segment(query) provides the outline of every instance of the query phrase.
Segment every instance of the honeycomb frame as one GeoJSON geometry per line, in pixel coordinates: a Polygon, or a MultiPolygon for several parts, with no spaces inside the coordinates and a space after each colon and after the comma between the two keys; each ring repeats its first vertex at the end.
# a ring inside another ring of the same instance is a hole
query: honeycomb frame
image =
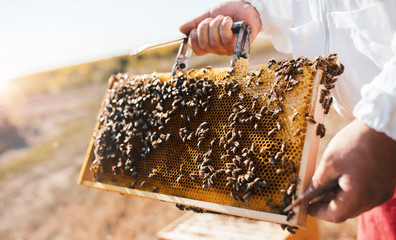
{"type": "MultiPolygon", "coordinates": [[[[288,225],[304,227],[307,214],[307,206],[303,205],[296,208],[292,212],[294,216],[288,216],[288,214],[282,213],[282,209],[271,209],[261,195],[266,196],[275,196],[274,201],[279,203],[282,195],[279,191],[287,192],[292,186],[281,186],[291,181],[292,172],[299,177],[294,186],[293,193],[297,196],[301,195],[307,188],[314,171],[317,156],[320,134],[317,125],[323,123],[324,113],[322,106],[326,106],[323,102],[325,97],[328,106],[329,98],[320,93],[327,90],[329,83],[323,79],[330,79],[329,74],[332,68],[321,64],[321,58],[314,61],[303,59],[307,65],[300,70],[302,75],[293,79],[299,85],[295,88],[302,88],[308,98],[297,103],[294,101],[302,96],[301,94],[295,94],[290,98],[286,93],[284,102],[286,103],[281,112],[283,129],[278,129],[279,133],[274,133],[283,136],[279,139],[286,139],[283,143],[287,142],[291,139],[297,139],[297,153],[291,154],[291,159],[288,163],[293,162],[292,166],[288,166],[283,169],[273,167],[279,163],[273,164],[267,159],[273,159],[267,156],[273,156],[281,151],[277,150],[267,149],[270,153],[264,153],[265,157],[259,156],[259,151],[253,152],[258,160],[258,165],[263,164],[266,166],[263,171],[271,177],[277,179],[282,172],[289,170],[288,177],[282,178],[284,182],[273,183],[269,182],[270,193],[264,191],[264,193],[257,191],[254,192],[253,202],[249,201],[237,202],[238,198],[234,201],[221,190],[217,191],[216,188],[221,188],[220,185],[224,187],[224,178],[220,183],[216,183],[207,190],[203,186],[201,190],[197,184],[186,183],[183,187],[184,175],[181,181],[181,184],[178,177],[175,183],[169,184],[161,184],[161,182],[149,183],[151,182],[154,170],[165,174],[172,175],[167,178],[175,180],[175,175],[182,176],[181,172],[185,171],[189,172],[193,172],[190,165],[194,160],[192,156],[199,155],[194,147],[187,147],[188,151],[193,153],[182,157],[183,160],[179,170],[179,165],[168,168],[167,162],[160,164],[155,168],[151,165],[152,172],[148,172],[145,168],[145,177],[138,179],[142,183],[148,181],[148,186],[135,187],[136,180],[131,188],[131,181],[139,176],[126,177],[121,174],[111,175],[106,166],[107,170],[97,171],[92,171],[92,166],[96,167],[95,162],[95,141],[103,123],[100,118],[105,111],[106,106],[109,102],[109,98],[117,87],[128,81],[131,76],[123,75],[115,76],[110,79],[108,89],[99,112],[99,118],[92,138],[90,142],[85,160],[82,167],[78,183],[87,187],[111,191],[184,205],[206,210],[211,211],[269,221],[288,225]],[[299,114],[300,122],[299,128],[295,128],[293,124],[295,116],[296,105],[300,104],[304,101],[304,106],[300,106],[299,114]],[[183,188],[188,189],[190,186],[192,191],[183,194],[183,188]],[[315,120],[315,124],[307,120],[308,116],[315,120]],[[181,170],[185,163],[188,170],[181,170]],[[102,174],[99,181],[97,175],[102,174]],[[162,166],[167,171],[161,171],[162,166]],[[292,158],[297,156],[298,159],[292,158]]],[[[249,96],[246,105],[251,105],[254,112],[259,111],[253,109],[253,102],[258,103],[257,99],[265,99],[258,104],[260,107],[265,106],[269,108],[274,105],[267,93],[274,92],[274,83],[280,74],[283,81],[286,75],[280,73],[281,65],[287,63],[287,61],[276,62],[271,60],[268,65],[249,66],[247,60],[241,59],[237,63],[234,69],[214,69],[208,68],[197,70],[192,70],[187,73],[179,73],[179,77],[192,77],[195,79],[203,79],[210,80],[213,86],[215,94],[211,95],[217,98],[211,101],[212,107],[212,111],[219,113],[222,109],[227,107],[231,110],[230,103],[224,104],[219,95],[232,98],[232,92],[227,92],[226,85],[237,78],[237,84],[240,84],[239,95],[233,94],[234,101],[242,101],[241,95],[249,96]],[[266,81],[260,81],[260,74],[266,81]],[[217,86],[220,81],[224,85],[217,86]],[[256,97],[258,92],[262,95],[256,97]]],[[[245,137],[255,142],[252,146],[258,142],[261,151],[260,142],[264,136],[256,136],[254,132],[258,129],[261,133],[265,132],[268,136],[266,141],[274,141],[269,131],[279,122],[271,120],[271,124],[264,125],[254,125],[254,130],[251,125],[245,137]],[[267,128],[265,131],[261,128],[267,128]]],[[[139,76],[131,77],[146,84],[148,79],[157,79],[162,82],[167,81],[172,78],[169,73],[139,76]]],[[[218,127],[211,130],[215,133],[210,133],[210,136],[215,135],[218,142],[221,140],[220,136],[226,135],[226,131],[220,133],[221,129],[218,127]]],[[[208,154],[209,144],[204,138],[203,143],[207,150],[201,152],[200,159],[203,154],[208,154]]],[[[168,144],[166,154],[175,158],[170,152],[173,146],[168,144]]],[[[194,115],[190,110],[181,115],[181,118],[194,115]]],[[[198,115],[199,123],[203,121],[205,114],[208,115],[205,108],[204,115],[198,115]]],[[[276,140],[274,144],[280,148],[282,141],[276,140]]],[[[247,139],[240,140],[246,149],[247,139]]],[[[229,116],[222,116],[223,126],[228,125],[223,121],[229,116]]],[[[181,123],[187,119],[179,119],[174,125],[181,123]]],[[[149,156],[145,161],[158,161],[155,157],[151,160],[149,156]]],[[[194,127],[190,127],[199,130],[200,126],[196,122],[194,127]]],[[[219,153],[215,161],[220,162],[219,153]]],[[[211,119],[207,120],[210,124],[214,124],[211,119]]],[[[218,170],[220,165],[213,164],[218,170]]],[[[234,190],[231,190],[231,195],[235,199],[233,194],[234,190]]],[[[228,163],[223,161],[222,166],[228,163]]],[[[194,132],[194,130],[186,133],[187,134],[194,132]]],[[[174,137],[173,142],[177,145],[174,137]]],[[[289,153],[285,152],[284,157],[289,153]]],[[[274,119],[268,117],[265,119],[274,119]]],[[[231,126],[228,131],[232,130],[231,126]]]]}

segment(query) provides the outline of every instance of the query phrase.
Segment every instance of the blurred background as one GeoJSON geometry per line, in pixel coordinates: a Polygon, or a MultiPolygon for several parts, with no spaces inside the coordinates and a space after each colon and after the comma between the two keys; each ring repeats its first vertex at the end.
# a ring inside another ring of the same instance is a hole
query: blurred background
{"type": "MultiPolygon", "coordinates": [[[[121,72],[136,74],[170,71],[178,49],[177,45],[159,49],[136,56],[128,56],[128,52],[143,42],[151,42],[179,36],[178,26],[222,1],[214,0],[202,0],[198,2],[174,1],[133,1],[119,0],[115,1],[93,0],[77,1],[23,0],[7,1],[0,1],[0,239],[155,239],[158,231],[184,214],[171,204],[86,188],[76,185],[77,179],[96,120],[97,113],[107,86],[109,75],[121,72]]],[[[355,239],[356,219],[340,224],[319,222],[322,239],[355,239]]],[[[256,40],[251,49],[250,64],[264,64],[271,58],[279,59],[291,56],[275,51],[268,40],[256,40]]],[[[230,57],[208,55],[192,58],[191,67],[196,68],[207,66],[220,67],[228,66],[230,57]]],[[[328,133],[321,143],[321,153],[334,134],[348,123],[331,111],[326,121],[328,133]]]]}

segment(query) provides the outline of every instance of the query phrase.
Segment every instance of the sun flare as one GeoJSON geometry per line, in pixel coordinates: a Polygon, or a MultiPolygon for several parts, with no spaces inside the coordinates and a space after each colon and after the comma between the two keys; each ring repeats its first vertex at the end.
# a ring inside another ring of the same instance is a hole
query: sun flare
{"type": "Polygon", "coordinates": [[[11,84],[10,85],[11,81],[9,79],[5,78],[0,78],[0,107],[3,104],[5,104],[5,102],[7,99],[11,84]]]}

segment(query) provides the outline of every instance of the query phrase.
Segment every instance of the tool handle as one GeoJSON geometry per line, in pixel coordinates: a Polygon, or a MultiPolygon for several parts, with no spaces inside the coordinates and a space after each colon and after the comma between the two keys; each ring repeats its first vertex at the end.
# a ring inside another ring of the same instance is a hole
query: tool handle
{"type": "Polygon", "coordinates": [[[318,188],[306,191],[305,193],[292,204],[285,208],[283,211],[286,212],[299,205],[308,203],[314,199],[318,197],[333,191],[337,191],[339,188],[338,179],[334,179],[328,183],[323,186],[319,187],[318,188]]]}

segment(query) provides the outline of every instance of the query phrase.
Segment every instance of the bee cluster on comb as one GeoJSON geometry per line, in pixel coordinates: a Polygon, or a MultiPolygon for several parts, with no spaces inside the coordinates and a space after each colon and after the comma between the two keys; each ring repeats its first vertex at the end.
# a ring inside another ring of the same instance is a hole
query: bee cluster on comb
{"type": "Polygon", "coordinates": [[[314,60],[303,58],[278,61],[272,60],[266,65],[249,67],[246,59],[239,59],[233,69],[214,69],[210,67],[178,73],[174,78],[167,74],[156,74],[140,76],[131,76],[124,74],[112,76],[111,85],[105,97],[93,141],[83,168],[80,183],[93,187],[105,189],[111,185],[119,187],[114,191],[164,200],[177,203],[179,208],[199,212],[207,210],[274,221],[293,233],[301,222],[293,219],[297,212],[291,210],[287,212],[281,211],[301,193],[300,179],[307,174],[301,167],[304,160],[304,148],[309,148],[310,129],[316,125],[316,135],[323,136],[325,131],[323,124],[314,119],[316,105],[316,92],[326,114],[332,102],[329,92],[343,68],[335,54],[328,57],[321,56],[314,60]],[[317,81],[319,69],[321,78],[317,81]],[[240,209],[249,210],[241,213],[240,209]]]}

